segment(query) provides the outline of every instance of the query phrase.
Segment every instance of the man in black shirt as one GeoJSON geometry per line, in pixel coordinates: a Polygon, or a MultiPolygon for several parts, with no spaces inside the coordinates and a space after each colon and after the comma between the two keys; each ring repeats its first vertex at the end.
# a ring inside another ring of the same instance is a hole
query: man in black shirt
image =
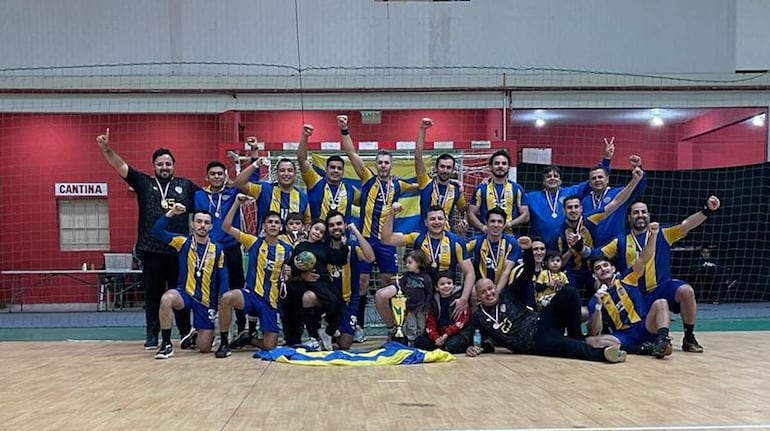
{"type": "MultiPolygon", "coordinates": [[[[176,250],[151,236],[151,230],[155,220],[162,216],[176,203],[180,203],[189,208],[193,208],[193,196],[198,187],[188,179],[174,176],[175,159],[169,149],[158,148],[152,155],[154,177],[143,173],[128,165],[109,145],[109,128],[104,135],[97,136],[97,142],[107,162],[136,193],[139,211],[136,249],[143,264],[143,283],[145,295],[146,335],[145,350],[156,350],[158,343],[160,298],[165,291],[176,286],[179,270],[176,250]]],[[[189,312],[177,314],[176,321],[181,336],[187,338],[187,347],[192,335],[189,312]]],[[[189,233],[187,214],[173,217],[169,224],[168,231],[185,235],[189,233]]]]}
{"type": "MultiPolygon", "coordinates": [[[[534,256],[531,249],[532,241],[527,237],[521,237],[518,241],[523,253],[525,273],[499,294],[493,281],[485,278],[475,283],[479,304],[473,315],[470,324],[461,332],[466,341],[470,345],[475,330],[479,329],[483,339],[491,339],[495,345],[504,347],[515,353],[529,354],[606,362],[624,362],[627,353],[617,347],[595,348],[586,343],[581,328],[581,314],[580,299],[576,290],[570,287],[564,288],[555,295],[550,305],[541,312],[537,312],[521,303],[517,298],[516,291],[531,281],[534,270],[534,256]]],[[[467,355],[473,357],[485,352],[495,351],[487,343],[485,347],[469,345],[466,350],[467,355]]]]}

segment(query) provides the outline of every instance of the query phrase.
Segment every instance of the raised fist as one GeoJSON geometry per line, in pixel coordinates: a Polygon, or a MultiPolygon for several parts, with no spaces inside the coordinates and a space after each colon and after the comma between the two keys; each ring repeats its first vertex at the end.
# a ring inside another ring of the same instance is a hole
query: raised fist
{"type": "Polygon", "coordinates": [[[237,195],[237,199],[239,203],[242,203],[248,201],[250,198],[251,197],[247,195],[242,193],[240,193],[237,195]]]}
{"type": "Polygon", "coordinates": [[[307,137],[311,136],[313,134],[314,128],[313,126],[309,124],[305,124],[304,126],[303,124],[303,135],[307,137]]]}
{"type": "Polygon", "coordinates": [[[432,127],[433,124],[431,119],[426,117],[424,118],[422,118],[420,126],[421,129],[427,129],[431,127],[432,127]]]}
{"type": "Polygon", "coordinates": [[[636,178],[640,179],[643,177],[644,173],[644,171],[639,166],[635,166],[632,172],[633,177],[636,178]]]}
{"type": "Polygon", "coordinates": [[[532,241],[530,237],[526,236],[522,236],[518,238],[518,243],[520,247],[522,250],[531,248],[532,244],[532,241]]]}
{"type": "Polygon", "coordinates": [[[257,138],[253,136],[250,136],[246,138],[245,142],[249,147],[252,151],[258,149],[258,145],[257,138]]]}
{"type": "Polygon", "coordinates": [[[397,202],[394,202],[391,207],[394,215],[398,214],[403,209],[401,204],[397,202]]]}
{"type": "Polygon", "coordinates": [[[707,208],[713,211],[715,211],[719,208],[721,204],[719,199],[715,196],[711,195],[708,199],[706,204],[707,208]]]}
{"type": "Polygon", "coordinates": [[[182,214],[186,212],[186,206],[180,203],[176,203],[171,207],[172,208],[168,211],[174,215],[178,215],[182,214]]]}
{"type": "Polygon", "coordinates": [[[629,161],[632,167],[641,167],[642,161],[640,156],[635,154],[630,156],[629,157],[629,161]]]}
{"type": "Polygon", "coordinates": [[[650,233],[654,235],[655,234],[659,231],[660,227],[660,224],[657,222],[653,222],[649,224],[649,229],[650,233]]]}
{"type": "Polygon", "coordinates": [[[338,124],[341,129],[347,129],[348,127],[348,116],[344,115],[338,115],[337,118],[338,124]]]}

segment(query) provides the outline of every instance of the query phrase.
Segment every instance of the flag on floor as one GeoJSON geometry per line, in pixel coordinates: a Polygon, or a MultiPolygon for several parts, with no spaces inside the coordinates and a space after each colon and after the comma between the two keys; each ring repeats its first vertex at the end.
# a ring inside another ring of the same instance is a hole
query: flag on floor
{"type": "Polygon", "coordinates": [[[332,351],[308,351],[303,348],[279,347],[269,351],[260,351],[256,353],[264,360],[290,364],[312,366],[364,366],[403,365],[437,362],[448,362],[456,360],[453,355],[443,350],[425,351],[391,341],[386,343],[382,347],[366,353],[354,353],[340,350],[332,351]]]}

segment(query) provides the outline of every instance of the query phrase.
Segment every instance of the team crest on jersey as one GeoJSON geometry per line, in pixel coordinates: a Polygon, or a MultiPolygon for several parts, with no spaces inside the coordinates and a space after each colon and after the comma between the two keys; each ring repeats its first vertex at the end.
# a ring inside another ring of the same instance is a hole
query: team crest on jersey
{"type": "Polygon", "coordinates": [[[449,245],[445,244],[442,244],[440,248],[440,249],[442,253],[447,252],[449,252],[449,245]]]}
{"type": "Polygon", "coordinates": [[[183,192],[183,188],[182,187],[177,185],[177,186],[174,187],[174,190],[179,194],[181,194],[183,192]]]}
{"type": "Polygon", "coordinates": [[[230,199],[231,197],[231,195],[226,195],[222,194],[222,200],[226,200],[225,201],[230,199]]]}
{"type": "Polygon", "coordinates": [[[610,203],[612,199],[610,199],[612,198],[608,196],[604,198],[603,202],[606,204],[610,203]]]}

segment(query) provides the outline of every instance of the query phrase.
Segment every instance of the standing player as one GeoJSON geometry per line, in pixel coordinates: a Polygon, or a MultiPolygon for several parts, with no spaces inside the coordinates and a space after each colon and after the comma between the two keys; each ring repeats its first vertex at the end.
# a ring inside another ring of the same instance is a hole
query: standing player
{"type": "MultiPolygon", "coordinates": [[[[359,219],[359,229],[375,251],[376,262],[380,272],[382,286],[388,286],[392,284],[391,276],[398,270],[396,248],[382,242],[382,231],[387,209],[397,202],[402,192],[418,190],[418,185],[405,182],[392,176],[392,155],[383,149],[378,152],[375,159],[377,172],[375,173],[367,167],[361,158],[356,152],[348,128],[348,117],[340,114],[337,118],[341,133],[342,147],[362,182],[361,195],[361,215],[359,219]]],[[[366,297],[372,265],[362,261],[361,266],[358,321],[360,325],[364,324],[365,316],[366,297]]],[[[362,326],[360,338],[365,337],[362,326]]]]}
{"type": "Polygon", "coordinates": [[[470,209],[467,213],[468,219],[471,225],[480,232],[484,232],[485,227],[480,220],[486,220],[488,211],[497,207],[502,209],[507,214],[505,228],[508,232],[514,227],[528,222],[531,216],[529,207],[525,197],[525,192],[522,186],[508,179],[511,160],[507,150],[498,150],[490,156],[488,163],[492,174],[491,180],[480,183],[473,196],[470,205],[470,209]]]}
{"type": "Polygon", "coordinates": [[[681,313],[685,334],[681,350],[696,353],[703,353],[703,348],[697,341],[694,335],[697,307],[693,287],[682,280],[674,279],[671,272],[671,246],[686,236],[688,232],[705,222],[707,218],[715,213],[720,208],[720,200],[715,196],[710,196],[702,210],[691,215],[679,224],[660,229],[659,233],[653,236],[648,229],[650,217],[647,204],[640,201],[633,202],[629,209],[628,219],[631,229],[630,233],[618,237],[594,253],[596,257],[603,255],[609,259],[614,259],[618,270],[624,272],[635,263],[645,244],[650,240],[656,240],[657,246],[654,257],[647,263],[644,277],[638,281],[649,307],[656,299],[665,298],[672,313],[681,313]]]}
{"type": "Polygon", "coordinates": [[[209,233],[213,227],[211,214],[206,211],[194,211],[191,226],[194,235],[188,237],[179,235],[167,230],[172,218],[186,212],[184,205],[176,202],[168,212],[154,223],[152,231],[153,236],[177,250],[180,272],[176,289],[170,289],[162,295],[159,313],[162,341],[161,345],[155,356],[156,359],[167,359],[173,356],[173,348],[170,337],[173,315],[172,310],[193,310],[194,326],[198,331],[198,345],[201,353],[210,353],[214,338],[215,321],[219,296],[229,288],[228,274],[225,268],[225,257],[223,247],[210,239],[209,233]]]}
{"type": "MultiPolygon", "coordinates": [[[[175,160],[170,150],[163,148],[157,149],[152,156],[154,175],[149,176],[128,165],[109,145],[109,128],[104,135],[97,136],[97,142],[106,161],[136,193],[139,210],[136,250],[143,265],[142,278],[144,289],[146,329],[145,350],[157,349],[160,327],[158,315],[161,296],[169,288],[173,288],[177,282],[179,270],[176,250],[151,236],[151,229],[155,221],[166,213],[176,202],[192,209],[193,195],[198,188],[190,179],[174,176],[175,160]]],[[[186,235],[189,229],[186,217],[176,217],[169,223],[169,231],[176,233],[186,235]]],[[[176,319],[180,335],[186,338],[192,334],[188,315],[177,314],[176,319]]]]}
{"type": "Polygon", "coordinates": [[[467,205],[461,185],[451,180],[456,164],[454,157],[445,153],[438,156],[435,163],[436,175],[432,178],[428,175],[428,171],[423,158],[424,147],[426,132],[433,124],[431,118],[422,118],[415,147],[414,162],[420,194],[420,210],[421,218],[425,219],[428,209],[432,206],[439,206],[444,209],[447,220],[446,230],[453,230],[449,224],[456,208],[460,213],[459,223],[461,223],[460,230],[465,231],[465,225],[464,215],[467,205]]]}
{"type": "MultiPolygon", "coordinates": [[[[470,298],[475,280],[475,273],[464,240],[456,234],[445,230],[445,215],[442,207],[436,206],[429,208],[425,222],[428,231],[405,234],[392,231],[394,217],[401,209],[401,205],[396,203],[388,213],[383,228],[382,242],[396,247],[405,246],[410,246],[424,251],[430,258],[431,269],[429,271],[434,279],[439,272],[448,272],[456,274],[459,267],[463,274],[463,289],[461,297],[453,302],[455,319],[469,307],[470,298]]],[[[392,315],[389,304],[390,300],[396,293],[396,287],[390,286],[378,291],[376,295],[376,305],[379,313],[389,328],[393,326],[392,315]]]]}
{"type": "Polygon", "coordinates": [[[516,262],[522,254],[516,239],[512,235],[504,233],[507,215],[501,208],[494,207],[487,214],[485,234],[479,234],[468,242],[467,246],[468,252],[472,254],[472,261],[474,265],[476,279],[488,278],[494,281],[498,291],[502,290],[508,283],[512,271],[516,262]]]}
{"type": "Polygon", "coordinates": [[[301,175],[308,191],[311,220],[320,219],[325,220],[328,213],[335,211],[341,213],[347,222],[351,219],[352,208],[353,204],[358,205],[360,200],[360,191],[351,185],[343,182],[344,169],[345,165],[344,160],[339,155],[332,155],[327,159],[326,164],[325,177],[319,175],[312,163],[308,159],[308,138],[313,134],[313,126],[306,123],[303,127],[303,131],[297,151],[297,157],[299,164],[301,175]]]}
{"type": "MultiPolygon", "coordinates": [[[[278,239],[282,224],[280,214],[274,211],[268,211],[264,216],[264,237],[257,237],[246,233],[232,226],[234,216],[240,206],[248,198],[243,194],[237,196],[237,201],[227,214],[223,224],[223,230],[237,239],[249,253],[249,263],[244,288],[230,291],[223,295],[219,305],[220,327],[220,345],[215,353],[216,358],[227,358],[231,353],[228,340],[232,309],[241,310],[248,314],[259,318],[263,338],[255,343],[258,348],[270,350],[276,346],[278,337],[278,327],[277,320],[279,292],[284,265],[292,252],[292,246],[278,239]]],[[[251,338],[248,333],[242,332],[235,341],[242,345],[251,344],[251,338]]]]}
{"type": "MultiPolygon", "coordinates": [[[[566,196],[577,195],[581,200],[591,192],[588,181],[567,187],[562,187],[561,168],[551,165],[546,167],[543,173],[543,190],[530,192],[525,196],[530,208],[531,233],[544,239],[548,249],[556,249],[558,236],[565,222],[565,215],[563,207],[563,201],[566,196]]],[[[614,143],[605,139],[605,151],[601,165],[608,169],[615,150],[614,143]]]]}

